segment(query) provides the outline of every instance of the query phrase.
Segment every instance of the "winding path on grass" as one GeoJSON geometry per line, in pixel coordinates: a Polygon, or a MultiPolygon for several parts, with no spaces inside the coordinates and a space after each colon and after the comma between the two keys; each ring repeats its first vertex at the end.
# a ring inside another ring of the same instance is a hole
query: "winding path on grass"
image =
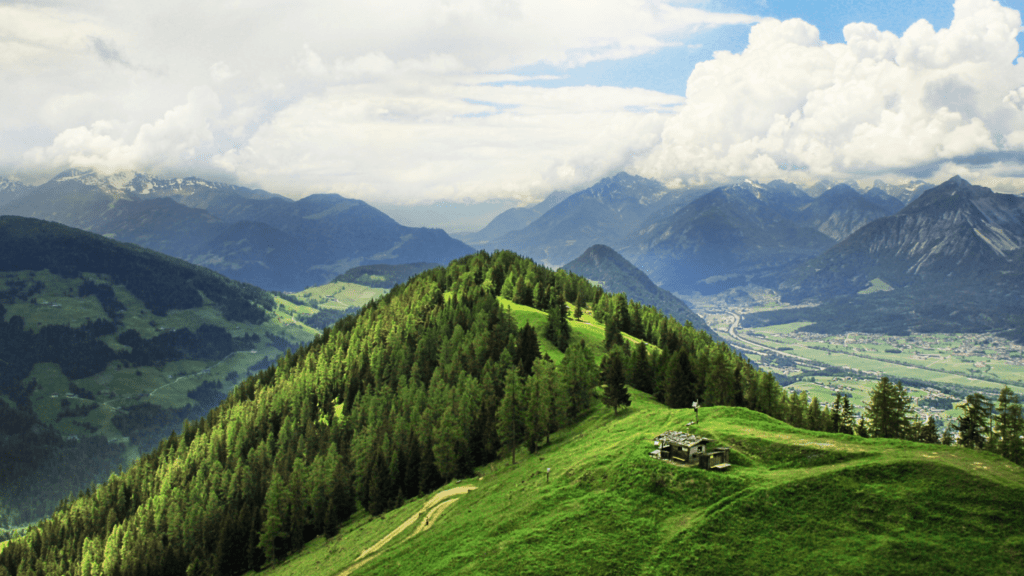
{"type": "Polygon", "coordinates": [[[422,518],[422,522],[416,528],[413,533],[406,537],[403,542],[430,528],[443,511],[452,505],[458,500],[457,496],[463,495],[477,488],[473,485],[465,485],[439,492],[429,499],[417,513],[412,516],[375,544],[361,552],[355,563],[339,573],[337,576],[347,576],[374,558],[377,552],[399,535],[405,531],[422,518]]]}

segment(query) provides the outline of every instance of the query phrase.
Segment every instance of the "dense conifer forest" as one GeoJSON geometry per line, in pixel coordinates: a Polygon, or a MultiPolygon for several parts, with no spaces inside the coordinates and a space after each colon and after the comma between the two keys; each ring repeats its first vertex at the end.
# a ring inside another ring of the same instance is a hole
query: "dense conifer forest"
{"type": "Polygon", "coordinates": [[[359,508],[378,515],[453,479],[472,475],[474,469],[520,447],[536,452],[552,432],[583,417],[599,398],[617,414],[630,407],[629,387],[651,393],[670,407],[690,407],[692,403],[745,406],[811,429],[854,432],[848,401],[829,410],[782,391],[771,374],[760,372],[721,342],[620,295],[610,295],[579,276],[549,269],[507,252],[481,252],[420,274],[324,332],[311,343],[281,357],[275,365],[239,384],[225,401],[200,420],[186,423],[181,435],[172,434],[130,468],[62,506],[52,516],[0,549],[0,575],[70,574],[74,575],[235,574],[276,562],[319,534],[331,535],[359,508]],[[589,345],[568,327],[569,302],[574,312],[586,306],[605,327],[604,346],[589,345]],[[547,311],[546,326],[518,325],[507,302],[547,311]],[[558,363],[541,351],[542,345],[565,354],[558,363]]]}

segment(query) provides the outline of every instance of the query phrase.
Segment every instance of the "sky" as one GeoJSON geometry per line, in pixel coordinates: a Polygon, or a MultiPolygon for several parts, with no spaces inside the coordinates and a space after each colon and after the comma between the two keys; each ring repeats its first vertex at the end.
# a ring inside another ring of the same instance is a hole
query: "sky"
{"type": "Polygon", "coordinates": [[[1001,191],[1024,192],[1024,66],[1019,37],[1024,0],[889,1],[661,0],[377,0],[125,2],[121,0],[0,0],[0,172],[36,184],[71,166],[108,172],[135,170],[165,176],[199,176],[295,196],[331,192],[381,205],[437,206],[476,203],[493,208],[540,200],[554,190],[579,190],[622,170],[677,186],[745,178],[811,183],[821,179],[896,182],[919,178],[939,182],[955,174],[1001,191]]]}

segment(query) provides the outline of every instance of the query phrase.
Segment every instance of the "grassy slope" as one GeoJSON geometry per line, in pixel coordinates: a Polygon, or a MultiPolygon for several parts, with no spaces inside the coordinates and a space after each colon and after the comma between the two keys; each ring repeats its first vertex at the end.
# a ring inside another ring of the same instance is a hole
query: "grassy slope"
{"type": "MultiPolygon", "coordinates": [[[[1019,512],[1024,496],[1024,475],[1021,468],[993,455],[963,449],[806,432],[740,408],[706,408],[697,431],[733,448],[733,469],[723,474],[673,466],[646,457],[653,437],[664,430],[682,428],[693,412],[668,409],[634,390],[632,407],[618,418],[599,407],[585,421],[552,437],[552,444],[512,466],[507,458],[460,484],[478,488],[456,499],[426,530],[406,540],[420,522],[413,523],[354,573],[359,574],[847,574],[1015,574],[1024,560],[1024,519],[1019,512]],[[545,468],[551,467],[550,483],[545,481],[545,468]]],[[[359,554],[422,510],[428,497],[420,497],[378,519],[358,516],[334,538],[316,540],[287,562],[264,573],[275,576],[337,575],[355,562],[359,554]]]]}
{"type": "MultiPolygon", "coordinates": [[[[542,336],[547,326],[547,313],[534,308],[514,303],[507,299],[498,297],[498,301],[505,307],[509,309],[520,328],[528,323],[537,331],[542,355],[547,354],[557,363],[561,363],[564,353],[560,351],[549,341],[542,336]]],[[[572,303],[567,303],[569,323],[573,334],[572,339],[583,339],[599,361],[598,351],[603,351],[605,339],[604,325],[598,322],[587,309],[578,321],[574,319],[573,314],[575,307],[572,303]]],[[[634,344],[639,343],[640,340],[628,334],[622,334],[624,340],[634,344]]],[[[658,349],[649,343],[648,348],[652,350],[658,349]]]]}
{"type": "Polygon", "coordinates": [[[388,289],[378,288],[347,282],[339,282],[335,281],[324,285],[312,287],[295,294],[300,300],[308,301],[317,305],[319,309],[330,309],[343,310],[356,306],[362,306],[372,299],[387,293],[388,289]]]}
{"type": "MultiPolygon", "coordinates": [[[[313,540],[302,552],[263,572],[271,576],[330,576],[346,574],[725,574],[1016,574],[1024,561],[1024,470],[991,454],[956,448],[803,431],[742,408],[713,407],[703,410],[701,425],[689,428],[733,449],[732,470],[723,474],[680,467],[647,458],[654,436],[668,429],[686,429],[692,411],[667,409],[642,392],[632,391],[633,406],[618,417],[598,405],[583,422],[553,435],[550,443],[531,456],[522,451],[515,467],[508,458],[476,471],[478,476],[442,487],[434,496],[452,488],[473,486],[473,492],[442,497],[440,506],[424,495],[376,519],[359,512],[334,538],[313,540]],[[360,554],[391,535],[391,539],[372,555],[360,554]]],[[[512,305],[517,322],[542,326],[543,313],[512,305]]],[[[573,323],[575,335],[603,343],[600,326],[573,323]]],[[[542,352],[551,347],[542,339],[542,352]]]]}

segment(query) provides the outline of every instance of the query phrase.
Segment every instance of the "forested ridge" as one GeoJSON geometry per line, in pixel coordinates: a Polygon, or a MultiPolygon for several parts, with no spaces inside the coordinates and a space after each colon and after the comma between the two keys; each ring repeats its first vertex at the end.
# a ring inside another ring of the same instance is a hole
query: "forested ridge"
{"type": "Polygon", "coordinates": [[[204,295],[228,320],[261,323],[267,319],[267,310],[274,308],[272,298],[257,287],[225,278],[212,271],[145,248],[109,239],[99,235],[48,221],[14,216],[0,216],[0,241],[5,248],[0,254],[0,271],[47,270],[68,278],[76,277],[85,272],[106,274],[117,284],[122,284],[156,315],[162,316],[171,310],[201,307],[204,295]]]}
{"type": "MultiPolygon", "coordinates": [[[[617,413],[631,404],[627,385],[650,393],[670,407],[688,407],[697,399],[704,405],[741,405],[805,426],[828,429],[833,416],[824,410],[808,411],[805,399],[784,393],[771,374],[761,372],[712,337],[567,272],[551,270],[508,252],[481,252],[420,274],[324,332],[311,343],[281,357],[275,365],[240,384],[223,403],[197,422],[187,422],[181,435],[173,434],[129,469],[62,506],[52,516],[0,550],[0,575],[63,574],[237,574],[279,560],[319,534],[333,534],[358,508],[377,515],[452,479],[472,475],[474,468],[523,447],[532,452],[544,445],[550,433],[588,414],[598,396],[617,413]],[[604,343],[590,345],[569,322],[585,310],[604,325],[604,343]],[[544,327],[518,322],[504,301],[548,312],[544,327]],[[559,351],[559,363],[540,352],[542,348],[559,351]]],[[[840,426],[850,412],[839,407],[840,426]]]]}
{"type": "Polygon", "coordinates": [[[260,289],[225,278],[205,268],[143,248],[56,223],[14,216],[0,216],[0,361],[0,471],[0,540],[9,528],[33,522],[53,512],[60,500],[106,477],[137,448],[149,451],[186,417],[197,419],[223,398],[218,387],[216,400],[186,397],[183,389],[177,398],[153,398],[150,392],[175,380],[217,366],[237,365],[234,379],[227,368],[208,378],[231,386],[246,369],[245,356],[234,353],[256,349],[273,357],[294,344],[280,335],[311,337],[315,332],[283,325],[276,317],[274,297],[260,289]]]}

